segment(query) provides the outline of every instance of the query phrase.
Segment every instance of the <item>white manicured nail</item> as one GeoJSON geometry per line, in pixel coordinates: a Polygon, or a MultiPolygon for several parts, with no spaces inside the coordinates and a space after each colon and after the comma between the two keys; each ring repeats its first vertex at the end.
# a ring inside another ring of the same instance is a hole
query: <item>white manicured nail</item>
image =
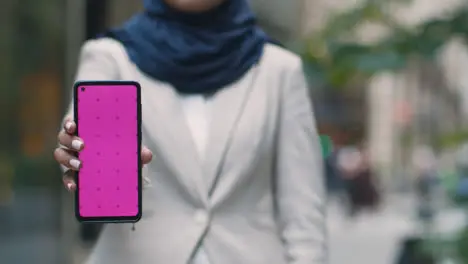
{"type": "Polygon", "coordinates": [[[73,140],[71,145],[73,149],[78,150],[80,150],[83,145],[83,143],[79,140],[75,140],[77,139],[73,140]]]}
{"type": "Polygon", "coordinates": [[[73,167],[73,168],[78,169],[80,168],[81,162],[79,160],[73,159],[68,163],[73,167]]]}
{"type": "Polygon", "coordinates": [[[67,122],[65,126],[66,129],[69,130],[70,130],[73,124],[72,122],[67,122]]]}

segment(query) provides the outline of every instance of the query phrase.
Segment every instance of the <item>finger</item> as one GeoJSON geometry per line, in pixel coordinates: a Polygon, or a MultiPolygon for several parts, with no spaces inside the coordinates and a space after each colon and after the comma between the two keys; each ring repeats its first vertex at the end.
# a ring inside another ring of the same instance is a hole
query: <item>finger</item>
{"type": "Polygon", "coordinates": [[[63,148],[56,148],[54,152],[54,157],[57,162],[66,167],[72,170],[78,171],[81,167],[81,163],[73,154],[70,150],[67,150],[63,148]]]}
{"type": "Polygon", "coordinates": [[[65,132],[69,134],[70,135],[74,135],[76,131],[76,125],[74,121],[70,118],[66,118],[64,124],[63,129],[64,127],[65,132]]]}
{"type": "Polygon", "coordinates": [[[143,165],[150,163],[152,159],[153,155],[152,153],[147,147],[143,146],[142,149],[141,153],[141,157],[143,165]]]}
{"type": "Polygon", "coordinates": [[[79,138],[71,135],[64,130],[63,130],[59,133],[58,138],[58,142],[62,145],[70,149],[71,150],[77,151],[81,151],[84,147],[84,145],[83,141],[79,138]]]}
{"type": "Polygon", "coordinates": [[[66,189],[71,192],[76,190],[75,176],[76,172],[72,170],[69,170],[65,172],[63,176],[63,183],[66,189]]]}

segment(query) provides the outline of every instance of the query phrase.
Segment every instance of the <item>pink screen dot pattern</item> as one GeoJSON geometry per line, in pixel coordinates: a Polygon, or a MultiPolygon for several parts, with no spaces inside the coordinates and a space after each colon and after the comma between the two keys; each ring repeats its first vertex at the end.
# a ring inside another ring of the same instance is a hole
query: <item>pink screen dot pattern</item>
{"type": "Polygon", "coordinates": [[[78,136],[84,140],[85,147],[80,153],[79,157],[82,162],[82,167],[78,176],[78,196],[79,216],[84,217],[132,217],[138,215],[139,211],[138,166],[138,100],[137,88],[132,85],[90,85],[78,87],[78,114],[78,136]]]}

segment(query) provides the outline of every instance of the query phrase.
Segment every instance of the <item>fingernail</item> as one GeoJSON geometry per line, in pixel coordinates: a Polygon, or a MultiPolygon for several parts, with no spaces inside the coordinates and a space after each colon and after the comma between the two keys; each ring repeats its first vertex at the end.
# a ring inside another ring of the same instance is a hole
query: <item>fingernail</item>
{"type": "Polygon", "coordinates": [[[71,145],[73,149],[78,150],[80,150],[83,144],[80,140],[75,140],[77,139],[73,140],[71,145]]]}
{"type": "Polygon", "coordinates": [[[69,130],[70,130],[73,124],[72,122],[67,122],[65,126],[66,129],[69,130]]]}
{"type": "Polygon", "coordinates": [[[79,160],[73,159],[68,163],[73,167],[73,168],[78,169],[80,168],[81,162],[79,160]]]}
{"type": "Polygon", "coordinates": [[[72,190],[73,184],[72,183],[68,183],[67,186],[68,190],[72,190]]]}

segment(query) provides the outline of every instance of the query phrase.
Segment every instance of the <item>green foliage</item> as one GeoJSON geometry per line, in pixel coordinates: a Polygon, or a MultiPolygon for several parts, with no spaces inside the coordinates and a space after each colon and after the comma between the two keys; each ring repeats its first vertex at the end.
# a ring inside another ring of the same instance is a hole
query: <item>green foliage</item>
{"type": "Polygon", "coordinates": [[[303,56],[306,63],[306,69],[314,81],[328,84],[336,88],[343,88],[357,82],[361,83],[376,73],[401,69],[405,67],[410,58],[416,57],[427,59],[433,59],[439,50],[452,36],[459,35],[468,40],[468,9],[461,8],[455,13],[444,19],[439,18],[428,21],[414,29],[407,29],[400,25],[387,14],[383,5],[378,1],[368,1],[362,5],[343,13],[332,17],[322,30],[308,39],[303,56]],[[369,22],[382,25],[390,29],[392,33],[384,39],[375,43],[365,44],[355,41],[351,41],[355,30],[364,22],[369,22]]]}
{"type": "Polygon", "coordinates": [[[459,236],[456,242],[456,251],[462,263],[468,263],[468,250],[467,252],[468,244],[468,228],[466,228],[459,236]]]}
{"type": "Polygon", "coordinates": [[[436,139],[433,143],[434,146],[438,148],[445,149],[451,148],[459,146],[463,143],[468,141],[468,131],[466,130],[461,130],[450,133],[449,133],[442,135],[436,139]]]}

